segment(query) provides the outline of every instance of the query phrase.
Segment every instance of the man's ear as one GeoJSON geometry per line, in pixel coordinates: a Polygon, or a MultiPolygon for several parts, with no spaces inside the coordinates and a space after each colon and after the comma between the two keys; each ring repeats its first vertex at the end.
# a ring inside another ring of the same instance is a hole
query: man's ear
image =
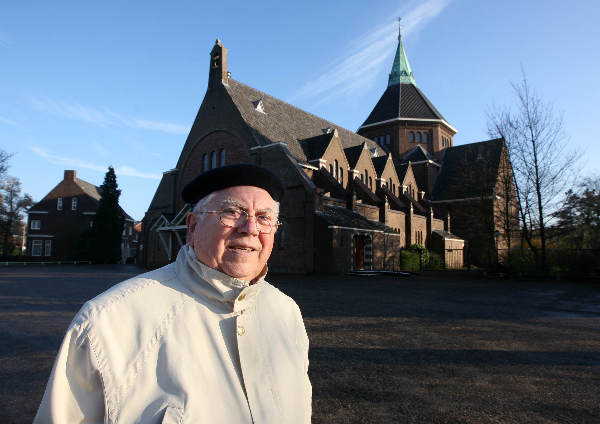
{"type": "Polygon", "coordinates": [[[193,240],[192,235],[198,222],[198,218],[196,214],[189,212],[186,218],[187,233],[186,236],[186,243],[192,245],[193,247],[193,240]]]}

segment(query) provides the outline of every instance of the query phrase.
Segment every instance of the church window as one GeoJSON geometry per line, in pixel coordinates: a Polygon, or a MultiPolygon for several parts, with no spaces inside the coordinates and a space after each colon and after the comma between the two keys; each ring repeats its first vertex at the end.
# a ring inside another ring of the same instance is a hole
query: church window
{"type": "Polygon", "coordinates": [[[368,172],[365,168],[364,175],[364,183],[367,184],[368,184],[368,178],[369,180],[368,173],[368,172]]]}
{"type": "Polygon", "coordinates": [[[337,179],[337,171],[339,167],[339,163],[337,159],[334,162],[334,171],[333,173],[335,178],[337,179]]]}
{"type": "Polygon", "coordinates": [[[369,177],[369,188],[372,189],[372,179],[373,178],[369,177]]]}
{"type": "Polygon", "coordinates": [[[209,159],[208,154],[205,153],[202,158],[202,160],[203,166],[202,171],[207,171],[209,168],[209,159]]]}
{"type": "Polygon", "coordinates": [[[332,176],[334,173],[333,165],[330,164],[329,167],[329,171],[332,176]]]}
{"type": "Polygon", "coordinates": [[[421,143],[421,134],[422,133],[418,132],[416,134],[416,141],[417,143],[421,143]]]}
{"type": "Polygon", "coordinates": [[[211,168],[213,169],[217,167],[217,153],[218,152],[214,151],[212,152],[211,153],[211,168]]]}
{"type": "Polygon", "coordinates": [[[339,180],[342,185],[343,183],[343,168],[341,167],[339,167],[339,180]]]}
{"type": "Polygon", "coordinates": [[[426,133],[423,133],[423,142],[426,143],[428,142],[428,133],[424,132],[426,133]]]}
{"type": "Polygon", "coordinates": [[[226,161],[226,153],[225,148],[221,148],[219,152],[220,160],[220,166],[224,166],[226,161]]]}
{"type": "Polygon", "coordinates": [[[412,132],[410,132],[409,136],[409,140],[411,143],[415,141],[414,138],[414,133],[412,132]]]}
{"type": "Polygon", "coordinates": [[[390,136],[388,133],[385,137],[385,144],[388,145],[390,144],[390,136]]]}
{"type": "Polygon", "coordinates": [[[361,182],[365,183],[364,182],[364,175],[361,174],[360,176],[361,182]]]}
{"type": "Polygon", "coordinates": [[[378,143],[378,137],[376,136],[372,139],[377,143],[378,143]]]}

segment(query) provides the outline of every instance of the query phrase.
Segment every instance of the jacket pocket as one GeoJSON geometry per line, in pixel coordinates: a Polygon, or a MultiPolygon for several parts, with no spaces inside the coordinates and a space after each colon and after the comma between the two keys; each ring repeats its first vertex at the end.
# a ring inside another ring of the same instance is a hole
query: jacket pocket
{"type": "Polygon", "coordinates": [[[167,405],[163,418],[161,422],[163,424],[183,424],[183,408],[177,407],[171,405],[167,405]]]}

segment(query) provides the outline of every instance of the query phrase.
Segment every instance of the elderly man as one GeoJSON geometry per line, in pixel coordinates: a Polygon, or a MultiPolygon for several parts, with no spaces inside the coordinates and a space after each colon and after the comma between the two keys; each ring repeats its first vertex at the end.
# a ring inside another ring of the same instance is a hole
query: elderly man
{"type": "Polygon", "coordinates": [[[308,340],[299,309],[295,302],[265,281],[268,260],[278,225],[278,202],[283,194],[283,185],[271,172],[257,166],[243,164],[218,168],[201,174],[183,189],[182,196],[186,202],[195,205],[187,217],[187,244],[180,250],[176,262],[119,284],[85,304],[71,324],[58,354],[41,404],[34,422],[73,423],[308,423],[311,416],[311,387],[308,377],[308,340]]]}

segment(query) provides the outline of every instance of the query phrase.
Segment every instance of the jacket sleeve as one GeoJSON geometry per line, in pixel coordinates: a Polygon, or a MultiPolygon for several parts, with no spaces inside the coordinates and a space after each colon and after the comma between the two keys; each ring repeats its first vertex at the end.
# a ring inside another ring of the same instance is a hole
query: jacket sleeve
{"type": "Polygon", "coordinates": [[[309,351],[309,340],[301,313],[299,307],[296,305],[297,334],[297,343],[302,346],[303,354],[303,365],[304,375],[303,382],[304,388],[303,392],[305,396],[304,400],[305,404],[305,411],[307,412],[308,424],[311,420],[312,410],[312,386],[308,375],[309,361],[308,353],[309,351]]]}
{"type": "Polygon", "coordinates": [[[101,378],[98,371],[94,367],[90,349],[87,339],[79,337],[78,326],[69,329],[64,339],[57,356],[41,403],[33,424],[41,423],[104,423],[104,396],[101,378]],[[83,339],[79,344],[78,339],[83,339]]]}

